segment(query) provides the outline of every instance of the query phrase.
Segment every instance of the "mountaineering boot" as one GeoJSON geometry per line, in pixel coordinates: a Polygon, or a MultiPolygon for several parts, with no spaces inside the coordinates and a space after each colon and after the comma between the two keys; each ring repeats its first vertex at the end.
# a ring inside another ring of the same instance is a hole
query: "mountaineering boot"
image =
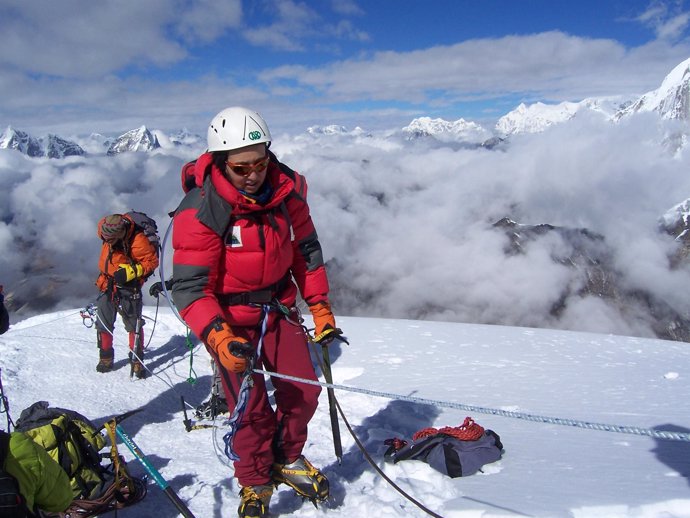
{"type": "Polygon", "coordinates": [[[131,377],[135,377],[138,379],[146,379],[147,373],[144,367],[139,361],[133,360],[131,363],[131,377]]]}
{"type": "MultiPolygon", "coordinates": [[[[130,377],[135,377],[138,379],[145,379],[147,375],[147,372],[142,363],[130,352],[129,354],[130,366],[130,377]]],[[[143,351],[138,353],[138,357],[143,360],[143,351]]]]}
{"type": "Polygon", "coordinates": [[[268,509],[273,490],[272,485],[260,485],[258,486],[250,486],[242,487],[239,494],[241,501],[237,511],[240,518],[264,518],[268,517],[268,509]]]}
{"type": "Polygon", "coordinates": [[[327,499],[329,495],[329,482],[325,475],[311,464],[304,456],[300,456],[298,459],[290,463],[283,464],[277,463],[273,465],[273,470],[272,477],[275,484],[285,483],[293,489],[301,496],[310,500],[314,504],[318,501],[323,501],[327,499]]]}
{"type": "Polygon", "coordinates": [[[113,349],[103,351],[102,349],[99,353],[99,361],[96,368],[97,372],[104,373],[112,371],[113,367],[114,357],[114,353],[113,349]]]}
{"type": "Polygon", "coordinates": [[[230,411],[226,399],[218,395],[212,395],[210,399],[196,407],[195,412],[195,416],[199,419],[214,420],[218,415],[229,413],[230,411]]]}
{"type": "Polygon", "coordinates": [[[100,331],[97,335],[97,341],[99,352],[99,361],[96,368],[97,372],[103,373],[110,372],[113,368],[114,357],[113,342],[112,334],[100,331]]]}

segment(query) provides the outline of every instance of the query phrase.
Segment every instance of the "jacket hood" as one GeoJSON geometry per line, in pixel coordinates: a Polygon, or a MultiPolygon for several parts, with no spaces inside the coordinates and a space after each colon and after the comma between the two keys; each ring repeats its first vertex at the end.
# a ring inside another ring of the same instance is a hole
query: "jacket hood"
{"type": "Polygon", "coordinates": [[[274,162],[269,162],[265,181],[269,182],[274,191],[270,200],[262,205],[251,202],[234,187],[230,181],[212,162],[212,153],[205,153],[197,159],[194,173],[197,186],[202,187],[208,170],[210,170],[211,182],[219,195],[233,207],[233,212],[250,212],[270,209],[280,204],[294,188],[294,183],[274,162]]]}

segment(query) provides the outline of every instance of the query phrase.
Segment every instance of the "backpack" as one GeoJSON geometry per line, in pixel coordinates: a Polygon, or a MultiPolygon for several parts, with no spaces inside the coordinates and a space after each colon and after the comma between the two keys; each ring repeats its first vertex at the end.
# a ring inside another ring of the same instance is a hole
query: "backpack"
{"type": "Polygon", "coordinates": [[[29,514],[25,499],[20,493],[18,481],[4,469],[4,465],[9,449],[9,444],[10,434],[0,430],[0,515],[4,518],[28,518],[29,514]]]}
{"type": "Polygon", "coordinates": [[[60,408],[49,408],[49,402],[38,401],[23,411],[16,423],[16,430],[23,432],[44,449],[63,469],[69,477],[73,493],[75,499],[94,499],[101,495],[113,484],[113,474],[101,464],[101,451],[106,445],[106,440],[90,420],[77,412],[60,408]]]}
{"type": "Polygon", "coordinates": [[[161,244],[156,221],[143,212],[132,210],[124,214],[133,220],[135,227],[135,233],[139,232],[143,232],[155,250],[158,257],[160,256],[161,244]]]}
{"type": "Polygon", "coordinates": [[[396,438],[383,441],[389,447],[384,455],[384,459],[389,462],[396,463],[405,460],[419,460],[427,463],[434,469],[452,478],[472,475],[480,471],[483,465],[500,459],[503,452],[503,446],[498,435],[491,430],[485,430],[468,417],[461,426],[453,428],[447,427],[440,430],[432,429],[422,430],[413,435],[413,441],[409,442],[396,438]]]}

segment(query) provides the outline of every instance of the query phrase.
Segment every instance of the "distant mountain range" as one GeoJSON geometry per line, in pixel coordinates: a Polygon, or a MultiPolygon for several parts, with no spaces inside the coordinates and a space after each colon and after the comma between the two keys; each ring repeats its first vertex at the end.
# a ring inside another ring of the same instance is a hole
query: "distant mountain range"
{"type": "MultiPolygon", "coordinates": [[[[529,105],[523,103],[499,119],[492,130],[483,127],[478,123],[461,119],[450,121],[438,118],[422,117],[412,120],[409,125],[394,133],[407,140],[431,138],[443,143],[451,142],[492,148],[511,135],[542,132],[551,126],[563,123],[585,111],[598,114],[612,122],[643,112],[657,112],[662,119],[690,120],[690,58],[676,66],[664,79],[658,89],[648,92],[636,99],[606,98],[589,98],[579,102],[566,102],[550,105],[539,102],[529,105]]],[[[89,151],[75,142],[53,135],[37,138],[9,126],[0,137],[0,149],[14,149],[32,157],[60,158],[77,155],[105,153],[110,156],[126,152],[147,152],[161,147],[160,139],[168,146],[197,145],[203,142],[203,137],[184,130],[169,136],[150,131],[145,125],[129,131],[112,140],[93,133],[85,144],[89,151]]],[[[313,126],[307,129],[307,134],[312,135],[366,137],[371,135],[359,127],[351,131],[341,125],[313,126]]]]}
{"type": "MultiPolygon", "coordinates": [[[[539,102],[531,105],[522,104],[498,120],[493,130],[494,136],[504,138],[508,136],[523,133],[539,133],[553,125],[565,122],[585,111],[596,113],[613,122],[641,112],[656,112],[664,119],[690,120],[690,58],[676,66],[664,79],[658,89],[649,92],[636,99],[610,98],[589,98],[579,102],[566,102],[550,105],[539,102]]],[[[422,117],[415,120],[402,130],[413,138],[430,135],[439,138],[446,138],[452,134],[460,135],[467,140],[471,140],[465,132],[469,131],[474,136],[491,133],[475,123],[460,119],[454,122],[422,117]]]]}
{"type": "Polygon", "coordinates": [[[39,157],[43,156],[51,158],[62,158],[67,156],[84,155],[85,151],[77,144],[52,134],[38,138],[33,137],[26,133],[8,126],[4,132],[0,136],[0,149],[13,149],[32,157],[39,157]]]}
{"type": "MultiPolygon", "coordinates": [[[[84,148],[74,142],[55,135],[50,135],[43,137],[33,137],[27,133],[8,126],[0,136],[0,149],[13,149],[32,157],[63,158],[69,156],[81,156],[87,154],[84,148]]],[[[129,131],[112,140],[97,134],[93,134],[87,139],[90,151],[88,154],[97,154],[104,153],[110,156],[125,152],[147,152],[161,147],[157,137],[143,125],[139,128],[129,131]]]]}

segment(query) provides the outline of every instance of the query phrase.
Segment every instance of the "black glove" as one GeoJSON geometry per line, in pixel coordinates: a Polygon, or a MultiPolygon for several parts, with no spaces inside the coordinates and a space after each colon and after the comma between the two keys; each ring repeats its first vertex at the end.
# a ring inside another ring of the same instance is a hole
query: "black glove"
{"type": "Polygon", "coordinates": [[[336,338],[340,340],[349,345],[349,343],[343,333],[341,329],[332,327],[327,323],[323,331],[315,336],[313,340],[316,343],[322,345],[328,345],[336,338]]]}
{"type": "MultiPolygon", "coordinates": [[[[163,284],[159,281],[150,286],[149,293],[152,297],[158,298],[159,294],[163,291],[163,284]]],[[[167,291],[171,290],[173,284],[172,279],[168,279],[170,280],[165,281],[165,287],[167,291]]]]}
{"type": "Polygon", "coordinates": [[[143,265],[137,263],[133,265],[125,264],[120,264],[118,271],[117,269],[113,275],[113,278],[116,285],[120,286],[124,286],[128,283],[137,279],[143,276],[143,265]]]}
{"type": "Polygon", "coordinates": [[[157,298],[162,290],[162,283],[159,281],[150,286],[149,293],[153,297],[157,298]]]}

